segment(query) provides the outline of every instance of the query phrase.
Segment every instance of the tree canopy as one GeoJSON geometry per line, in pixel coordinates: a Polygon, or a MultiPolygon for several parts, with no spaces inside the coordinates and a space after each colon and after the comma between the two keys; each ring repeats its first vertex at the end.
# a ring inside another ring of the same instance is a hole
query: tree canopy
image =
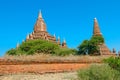
{"type": "Polygon", "coordinates": [[[101,36],[94,36],[89,40],[84,40],[78,47],[78,54],[84,54],[82,55],[91,54],[100,54],[99,47],[99,45],[104,43],[104,38],[101,36]]]}

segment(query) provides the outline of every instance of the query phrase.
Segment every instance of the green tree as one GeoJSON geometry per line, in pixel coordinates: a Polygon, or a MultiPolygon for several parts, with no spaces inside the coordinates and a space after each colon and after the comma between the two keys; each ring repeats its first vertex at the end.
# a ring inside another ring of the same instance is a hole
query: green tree
{"type": "Polygon", "coordinates": [[[84,54],[82,55],[88,54],[89,48],[89,41],[88,40],[84,40],[80,46],[78,46],[78,54],[84,54]]]}
{"type": "Polygon", "coordinates": [[[87,54],[91,54],[90,55],[94,54],[95,55],[99,55],[100,53],[99,49],[99,45],[104,43],[104,38],[101,36],[94,36],[89,40],[85,40],[82,42],[83,43],[79,45],[78,48],[78,54],[85,54],[83,55],[87,54]]]}
{"type": "Polygon", "coordinates": [[[96,45],[97,45],[105,43],[104,42],[104,38],[101,36],[91,36],[93,37],[89,40],[95,43],[93,44],[96,45]]]}

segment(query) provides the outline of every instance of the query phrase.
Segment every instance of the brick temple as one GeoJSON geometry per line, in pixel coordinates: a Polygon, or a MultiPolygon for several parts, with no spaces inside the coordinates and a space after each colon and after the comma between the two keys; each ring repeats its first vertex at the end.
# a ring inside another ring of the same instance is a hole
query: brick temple
{"type": "MultiPolygon", "coordinates": [[[[106,45],[105,43],[101,43],[103,44],[99,44],[100,54],[101,55],[116,55],[116,54],[115,50],[111,51],[109,49],[106,45]]],[[[94,24],[93,28],[94,26],[93,31],[93,36],[102,36],[102,34],[99,27],[98,22],[96,18],[94,18],[94,24]]]]}
{"type": "Polygon", "coordinates": [[[57,40],[55,34],[54,36],[50,35],[47,31],[47,28],[43,18],[42,15],[41,11],[40,11],[36,22],[34,28],[34,29],[32,33],[27,35],[26,40],[27,41],[31,40],[40,39],[50,41],[59,45],[63,48],[66,48],[67,46],[65,39],[61,44],[60,39],[60,37],[57,38],[57,40]]]}

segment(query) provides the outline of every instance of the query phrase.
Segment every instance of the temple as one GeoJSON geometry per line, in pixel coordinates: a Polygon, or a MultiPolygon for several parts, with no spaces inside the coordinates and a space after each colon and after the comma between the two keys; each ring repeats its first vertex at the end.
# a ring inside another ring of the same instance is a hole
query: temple
{"type": "MultiPolygon", "coordinates": [[[[99,46],[100,54],[101,55],[116,55],[116,53],[111,52],[108,47],[107,47],[105,43],[100,44],[97,46],[99,46]]],[[[102,34],[100,30],[98,22],[96,18],[94,18],[94,22],[93,31],[93,36],[102,36],[102,34]]]]}
{"type": "Polygon", "coordinates": [[[47,31],[47,28],[43,18],[42,15],[41,11],[40,10],[38,17],[38,18],[35,24],[34,29],[32,33],[27,35],[26,40],[27,41],[31,40],[40,39],[50,41],[59,45],[63,48],[67,48],[67,45],[65,39],[62,44],[60,41],[60,37],[59,36],[57,40],[55,34],[54,36],[50,35],[47,31]]]}

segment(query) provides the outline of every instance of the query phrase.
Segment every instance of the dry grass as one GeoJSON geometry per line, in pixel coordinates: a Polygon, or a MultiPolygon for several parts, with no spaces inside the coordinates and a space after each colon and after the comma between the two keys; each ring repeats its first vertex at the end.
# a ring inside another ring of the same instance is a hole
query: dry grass
{"type": "Polygon", "coordinates": [[[65,57],[61,56],[54,56],[43,54],[37,54],[33,55],[29,55],[25,56],[27,55],[15,56],[7,56],[9,55],[4,56],[4,59],[8,60],[23,61],[31,61],[46,62],[70,62],[68,61],[72,62],[70,61],[75,62],[94,62],[92,63],[97,62],[98,62],[98,63],[102,61],[104,59],[109,57],[111,56],[88,56],[90,55],[82,56],[72,56],[74,55],[68,56],[63,56],[65,57]]]}
{"type": "Polygon", "coordinates": [[[67,73],[56,73],[52,74],[54,73],[50,74],[42,74],[44,75],[36,74],[21,74],[9,75],[5,75],[0,77],[0,80],[75,80],[77,77],[77,72],[71,72],[67,73]]]}

